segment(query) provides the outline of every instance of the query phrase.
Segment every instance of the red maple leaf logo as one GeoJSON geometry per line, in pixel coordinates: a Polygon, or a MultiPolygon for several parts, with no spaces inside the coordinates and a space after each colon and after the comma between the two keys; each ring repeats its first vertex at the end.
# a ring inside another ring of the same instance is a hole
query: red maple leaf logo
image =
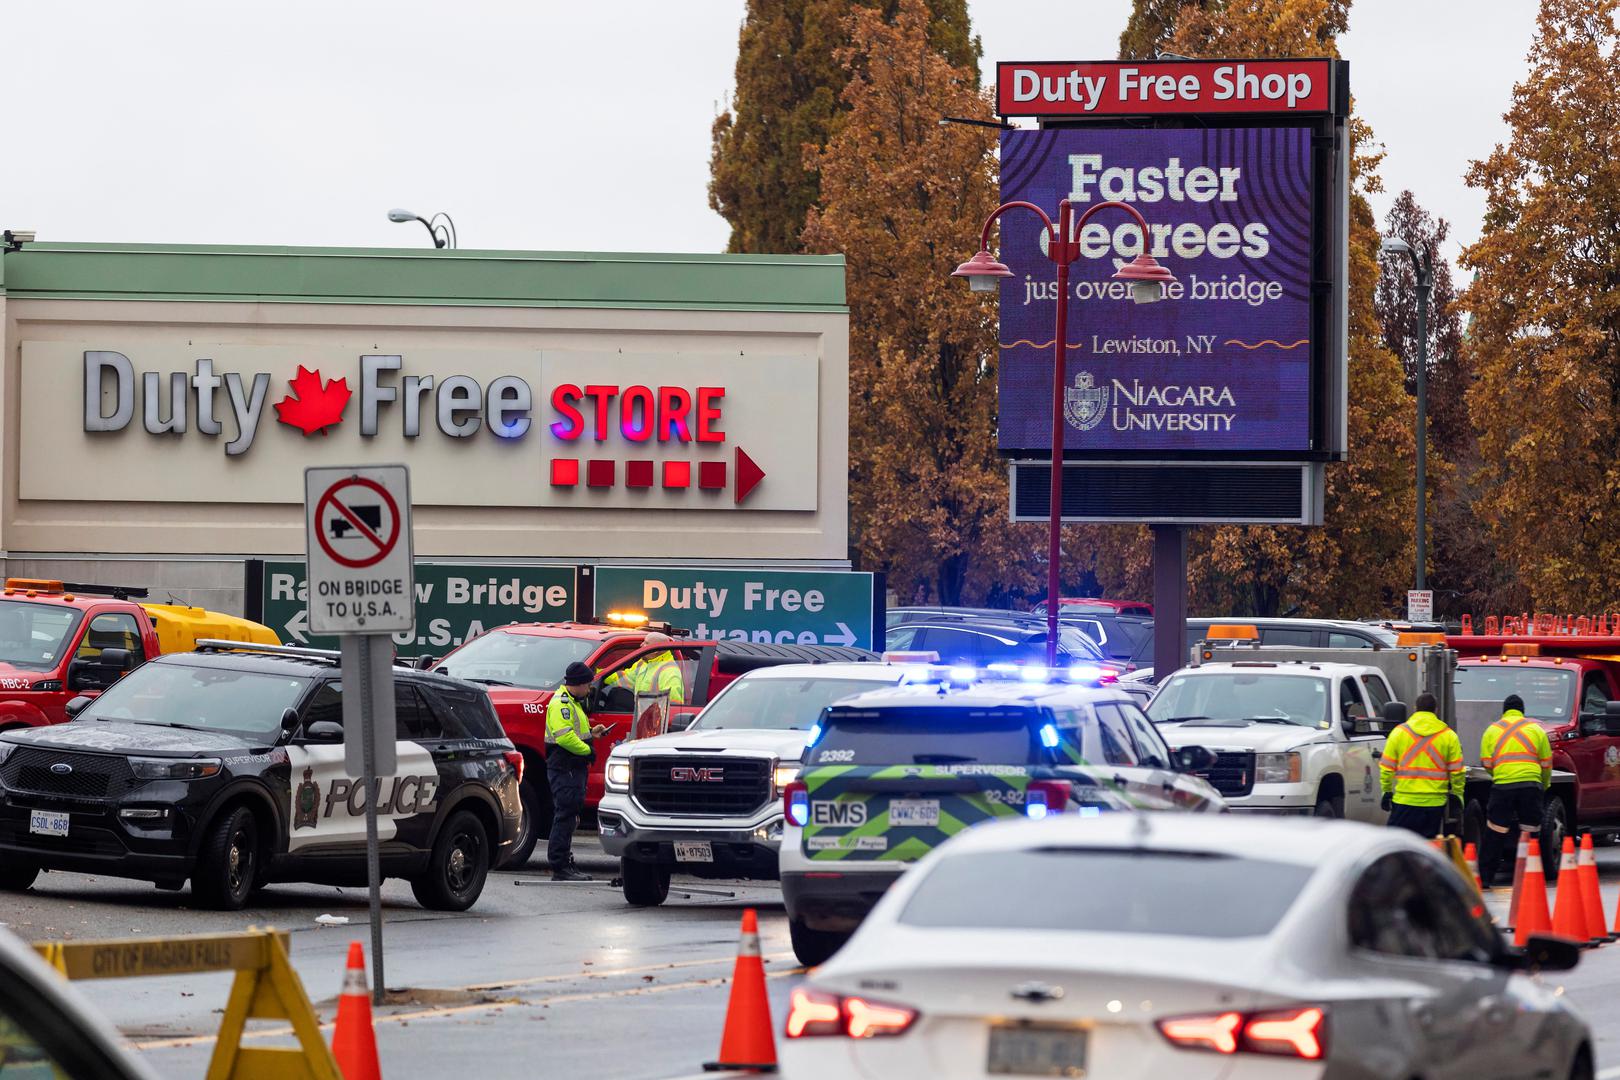
{"type": "Polygon", "coordinates": [[[323,385],[319,369],[311,371],[300,365],[290,384],[292,393],[274,405],[280,422],[298,428],[307,436],[335,425],[341,421],[343,413],[352,394],[344,379],[330,380],[323,385]]]}

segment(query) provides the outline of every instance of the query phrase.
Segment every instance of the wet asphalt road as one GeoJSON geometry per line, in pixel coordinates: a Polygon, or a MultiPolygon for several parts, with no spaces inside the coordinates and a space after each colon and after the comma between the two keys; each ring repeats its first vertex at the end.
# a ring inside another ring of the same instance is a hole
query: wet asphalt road
{"type": "MultiPolygon", "coordinates": [[[[474,911],[456,916],[422,911],[398,881],[385,887],[387,986],[405,991],[378,1012],[377,1029],[384,1076],[414,1076],[476,1062],[480,1080],[545,1075],[656,1080],[697,1075],[718,1049],[741,913],[749,905],[758,909],[774,1019],[779,1026],[788,990],[802,974],[790,953],[779,891],[769,884],[690,882],[697,888],[735,889],[735,898],[696,896],[650,910],[628,908],[617,890],[601,885],[516,885],[518,879],[547,880],[538,862],[522,874],[496,873],[474,911]]],[[[262,893],[253,909],[233,914],[192,910],[187,892],[163,893],[141,883],[49,873],[28,894],[6,897],[2,920],[25,940],[81,939],[227,931],[268,924],[291,932],[291,957],[324,1023],[332,1020],[350,940],[368,941],[364,890],[298,885],[276,886],[262,893]],[[314,919],[323,913],[350,918],[347,927],[319,927],[314,919]]],[[[166,1078],[196,1080],[204,1075],[230,982],[229,974],[78,983],[166,1078]]],[[[1589,953],[1580,968],[1557,979],[1594,1029],[1601,1078],[1620,1079],[1620,947],[1619,943],[1589,953]]],[[[1620,849],[1600,850],[1609,912],[1620,898],[1620,849]]],[[[586,840],[580,851],[582,865],[605,881],[615,868],[586,840]]],[[[270,1022],[261,1045],[287,1044],[270,1022]]]]}

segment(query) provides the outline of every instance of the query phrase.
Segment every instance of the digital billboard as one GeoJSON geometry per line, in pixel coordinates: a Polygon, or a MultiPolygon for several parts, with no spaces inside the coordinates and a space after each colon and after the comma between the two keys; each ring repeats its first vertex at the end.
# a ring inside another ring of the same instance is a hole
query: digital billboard
{"type": "MultiPolygon", "coordinates": [[[[1134,305],[1126,283],[1109,280],[1119,267],[1143,252],[1144,238],[1132,219],[1118,210],[1103,210],[1074,235],[1082,256],[1073,264],[1064,375],[1065,452],[1070,458],[1131,459],[1150,455],[1301,458],[1320,450],[1313,395],[1320,368],[1313,361],[1312,286],[1315,257],[1312,131],[1304,125],[1157,129],[1075,128],[1005,131],[1001,143],[1002,201],[1027,200],[1055,216],[1059,200],[1070,199],[1077,219],[1090,205],[1109,200],[1125,201],[1141,212],[1150,226],[1145,249],[1177,277],[1160,303],[1134,305]]],[[[1046,236],[1037,215],[1014,209],[1001,217],[1000,259],[1014,272],[1000,284],[999,448],[1009,455],[1050,453],[1053,344],[1056,298],[1055,265],[1045,256],[1046,236]]]]}

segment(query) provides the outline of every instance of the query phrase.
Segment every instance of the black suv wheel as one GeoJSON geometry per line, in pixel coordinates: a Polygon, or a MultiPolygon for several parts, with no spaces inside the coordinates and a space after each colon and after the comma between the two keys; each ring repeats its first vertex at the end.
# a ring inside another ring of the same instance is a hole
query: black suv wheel
{"type": "Polygon", "coordinates": [[[454,813],[446,820],[434,844],[427,868],[411,882],[413,894],[421,905],[432,910],[465,911],[475,903],[482,891],[489,873],[491,856],[488,836],[484,826],[473,812],[462,810],[454,813]]]}
{"type": "Polygon", "coordinates": [[[261,845],[253,812],[244,805],[225,812],[211,824],[205,836],[192,877],[192,894],[202,906],[219,910],[239,910],[244,906],[256,886],[261,862],[261,845]]]}
{"type": "Polygon", "coordinates": [[[809,967],[818,965],[829,960],[848,939],[849,935],[842,933],[813,930],[801,921],[790,919],[789,924],[791,946],[796,957],[802,965],[809,967]]]}

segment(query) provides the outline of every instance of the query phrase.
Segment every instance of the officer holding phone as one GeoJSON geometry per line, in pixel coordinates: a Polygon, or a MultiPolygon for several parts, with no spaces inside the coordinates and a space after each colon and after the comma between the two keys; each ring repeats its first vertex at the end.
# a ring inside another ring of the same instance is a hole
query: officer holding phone
{"type": "Polygon", "coordinates": [[[547,708],[546,722],[547,774],[552,795],[553,817],[547,852],[554,881],[588,881],[593,879],[576,867],[571,847],[579,815],[583,807],[589,770],[594,755],[592,740],[606,734],[608,725],[590,725],[585,704],[596,673],[587,665],[576,661],[567,666],[562,684],[553,694],[547,708]]]}

